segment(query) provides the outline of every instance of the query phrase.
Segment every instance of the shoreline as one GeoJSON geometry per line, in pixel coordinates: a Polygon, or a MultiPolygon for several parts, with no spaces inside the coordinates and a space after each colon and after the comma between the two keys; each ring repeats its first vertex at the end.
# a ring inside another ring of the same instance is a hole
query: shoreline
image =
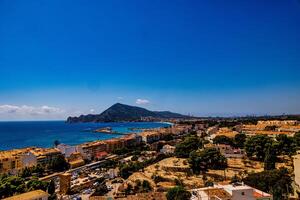
{"type": "Polygon", "coordinates": [[[45,123],[45,121],[29,121],[25,128],[23,126],[25,122],[11,122],[7,123],[10,128],[6,129],[4,127],[1,135],[1,126],[0,129],[0,136],[5,137],[10,132],[10,129],[15,129],[16,125],[18,130],[16,133],[11,133],[15,135],[13,135],[12,139],[4,140],[0,147],[0,151],[8,151],[16,149],[20,149],[32,147],[47,148],[53,148],[53,142],[57,140],[64,144],[72,146],[76,146],[82,144],[95,141],[103,141],[107,140],[120,138],[132,134],[139,134],[143,131],[130,131],[131,127],[141,128],[147,130],[155,128],[164,128],[169,123],[161,122],[133,122],[119,123],[115,122],[98,124],[100,123],[86,124],[78,124],[74,126],[65,125],[63,121],[49,121],[49,125],[47,124],[42,127],[40,127],[39,123],[45,123]],[[113,125],[112,127],[114,131],[120,132],[123,134],[105,133],[93,133],[89,131],[84,131],[84,129],[89,129],[87,128],[96,129],[100,126],[108,127],[106,126],[113,125]],[[18,140],[15,142],[10,142],[13,140],[18,140]],[[54,124],[58,122],[58,125],[54,124]],[[31,128],[33,127],[37,127],[39,128],[31,128]],[[47,129],[51,129],[50,131],[47,129]]]}

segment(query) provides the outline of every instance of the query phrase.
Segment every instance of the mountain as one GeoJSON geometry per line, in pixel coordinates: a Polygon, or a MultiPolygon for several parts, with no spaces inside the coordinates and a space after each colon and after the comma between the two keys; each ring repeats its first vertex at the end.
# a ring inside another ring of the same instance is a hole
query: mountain
{"type": "Polygon", "coordinates": [[[87,122],[110,122],[131,121],[140,121],[144,118],[148,118],[146,117],[157,119],[164,119],[177,118],[175,119],[184,118],[191,118],[188,116],[182,115],[177,113],[173,113],[168,111],[150,111],[146,109],[139,107],[127,105],[119,103],[116,103],[100,114],[95,114],[81,115],[78,117],[68,117],[67,121],[68,123],[87,122]]]}

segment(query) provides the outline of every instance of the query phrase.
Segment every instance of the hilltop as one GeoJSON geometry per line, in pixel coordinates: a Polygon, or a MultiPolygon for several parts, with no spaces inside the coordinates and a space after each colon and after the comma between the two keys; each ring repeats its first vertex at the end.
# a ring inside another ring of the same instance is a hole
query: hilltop
{"type": "Polygon", "coordinates": [[[144,108],[122,104],[120,103],[116,103],[100,114],[95,114],[81,115],[78,117],[68,117],[67,120],[68,123],[89,122],[110,122],[131,121],[141,121],[145,118],[162,119],[170,119],[170,118],[174,119],[178,119],[191,118],[188,116],[168,111],[150,111],[144,108]]]}

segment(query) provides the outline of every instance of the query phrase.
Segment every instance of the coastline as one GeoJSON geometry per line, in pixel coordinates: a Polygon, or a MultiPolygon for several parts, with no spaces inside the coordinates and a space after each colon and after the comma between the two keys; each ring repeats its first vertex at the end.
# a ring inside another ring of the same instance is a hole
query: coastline
{"type": "Polygon", "coordinates": [[[149,129],[167,127],[168,124],[164,122],[138,122],[106,123],[89,123],[67,124],[62,121],[34,121],[23,122],[0,122],[0,137],[3,139],[0,145],[0,150],[7,150],[24,148],[34,146],[44,148],[48,148],[53,147],[53,143],[56,139],[62,143],[73,146],[88,142],[103,140],[107,140],[115,138],[119,138],[132,133],[136,133],[138,134],[142,131],[130,131],[130,127],[137,128],[149,129]],[[123,134],[114,134],[96,133],[82,131],[88,129],[96,129],[106,127],[111,126],[114,131],[120,132],[123,134]]]}

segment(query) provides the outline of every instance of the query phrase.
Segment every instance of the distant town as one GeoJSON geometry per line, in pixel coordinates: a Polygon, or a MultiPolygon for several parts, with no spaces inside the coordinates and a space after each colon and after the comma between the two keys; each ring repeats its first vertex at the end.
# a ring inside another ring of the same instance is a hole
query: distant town
{"type": "Polygon", "coordinates": [[[140,133],[128,134],[118,138],[85,143],[74,146],[63,144],[58,141],[54,141],[53,148],[45,148],[31,147],[0,152],[0,198],[8,200],[45,200],[49,199],[100,200],[111,199],[150,200],[189,200],[260,200],[299,199],[300,185],[300,123],[297,116],[287,117],[274,117],[213,118],[198,119],[164,119],[170,123],[170,127],[144,130],[140,133]]]}

